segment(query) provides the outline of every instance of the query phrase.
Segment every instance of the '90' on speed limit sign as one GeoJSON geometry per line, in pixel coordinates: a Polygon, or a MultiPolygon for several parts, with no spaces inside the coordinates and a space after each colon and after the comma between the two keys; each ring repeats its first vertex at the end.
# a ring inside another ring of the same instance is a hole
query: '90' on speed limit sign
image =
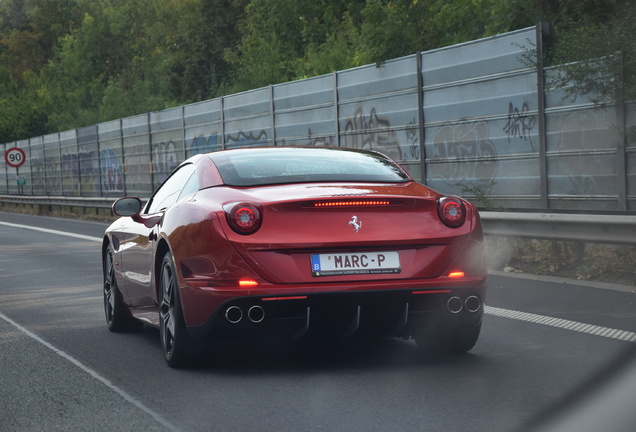
{"type": "Polygon", "coordinates": [[[26,156],[24,151],[18,147],[14,147],[9,149],[5,152],[5,160],[8,165],[12,167],[18,168],[25,163],[26,156]]]}

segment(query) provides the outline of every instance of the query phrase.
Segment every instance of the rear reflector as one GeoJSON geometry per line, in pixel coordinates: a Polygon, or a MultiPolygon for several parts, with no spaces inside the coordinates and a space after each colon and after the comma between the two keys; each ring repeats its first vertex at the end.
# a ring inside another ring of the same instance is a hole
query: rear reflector
{"type": "Polygon", "coordinates": [[[361,200],[357,201],[337,201],[315,202],[313,207],[342,207],[365,206],[377,206],[390,205],[390,201],[384,200],[361,200]]]}
{"type": "Polygon", "coordinates": [[[307,299],[307,296],[285,296],[283,297],[265,297],[260,299],[263,301],[270,301],[289,300],[302,300],[307,299]]]}
{"type": "Polygon", "coordinates": [[[446,293],[450,293],[453,291],[449,290],[422,290],[420,291],[414,291],[411,293],[416,294],[433,294],[446,293]]]}

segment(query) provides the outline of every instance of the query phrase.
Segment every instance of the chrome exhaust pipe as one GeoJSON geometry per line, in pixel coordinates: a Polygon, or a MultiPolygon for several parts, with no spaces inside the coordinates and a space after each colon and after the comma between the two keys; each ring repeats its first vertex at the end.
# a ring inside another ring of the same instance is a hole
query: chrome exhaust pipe
{"type": "Polygon", "coordinates": [[[225,314],[225,317],[228,322],[232,324],[235,324],[241,321],[243,314],[242,310],[237,306],[231,306],[226,310],[225,314]]]}
{"type": "Polygon", "coordinates": [[[250,307],[248,311],[248,318],[254,323],[259,323],[263,321],[265,317],[265,313],[264,309],[260,306],[259,305],[255,305],[251,307],[250,307]]]}
{"type": "Polygon", "coordinates": [[[463,307],[463,303],[459,297],[455,296],[452,297],[448,299],[447,306],[448,310],[452,313],[455,314],[459,313],[461,311],[463,307]]]}
{"type": "Polygon", "coordinates": [[[472,313],[479,311],[481,307],[481,303],[480,299],[476,296],[469,296],[465,301],[465,305],[467,310],[472,313]]]}

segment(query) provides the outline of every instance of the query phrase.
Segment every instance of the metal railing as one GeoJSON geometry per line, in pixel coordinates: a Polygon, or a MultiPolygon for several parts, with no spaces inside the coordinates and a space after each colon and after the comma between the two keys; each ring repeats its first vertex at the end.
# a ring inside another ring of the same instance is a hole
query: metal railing
{"type": "MultiPolygon", "coordinates": [[[[554,213],[506,212],[480,211],[485,234],[490,236],[519,237],[568,241],[630,245],[636,245],[636,215],[609,215],[587,214],[554,213]]],[[[49,208],[54,207],[82,208],[86,212],[110,209],[115,198],[94,197],[92,198],[78,197],[26,196],[0,195],[0,211],[7,204],[44,206],[49,208]]]]}
{"type": "Polygon", "coordinates": [[[74,208],[72,207],[91,209],[109,209],[114,201],[114,198],[96,197],[78,197],[56,196],[27,196],[5,195],[0,195],[0,210],[6,204],[29,205],[45,206],[49,207],[54,206],[74,208]]]}
{"type": "Polygon", "coordinates": [[[503,236],[570,241],[631,245],[636,245],[636,215],[610,215],[588,214],[552,213],[500,212],[484,211],[480,213],[483,222],[485,234],[493,236],[503,236]]]}

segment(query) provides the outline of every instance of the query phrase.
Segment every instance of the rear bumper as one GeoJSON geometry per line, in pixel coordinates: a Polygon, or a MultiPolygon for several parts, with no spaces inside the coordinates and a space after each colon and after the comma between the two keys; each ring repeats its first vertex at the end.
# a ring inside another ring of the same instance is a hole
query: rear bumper
{"type": "Polygon", "coordinates": [[[431,287],[366,291],[346,291],[321,293],[297,291],[292,294],[278,295],[248,295],[225,300],[218,306],[203,325],[187,327],[191,336],[197,338],[208,338],[218,341],[270,341],[274,339],[287,342],[309,337],[341,339],[353,336],[394,337],[409,337],[424,329],[438,328],[448,330],[470,327],[481,323],[486,289],[485,283],[478,286],[431,287]]]}

